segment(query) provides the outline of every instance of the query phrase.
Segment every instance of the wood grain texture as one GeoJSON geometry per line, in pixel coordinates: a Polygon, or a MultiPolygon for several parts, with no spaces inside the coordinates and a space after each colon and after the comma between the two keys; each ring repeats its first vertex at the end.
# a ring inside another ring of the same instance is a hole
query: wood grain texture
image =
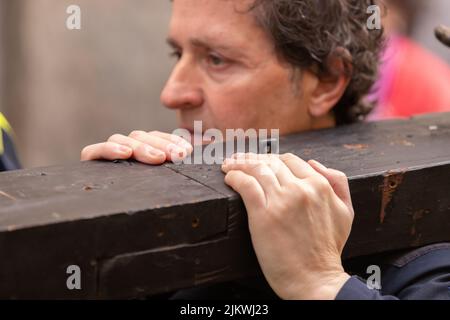
{"type": "MultiPolygon", "coordinates": [[[[224,184],[220,165],[167,165],[156,167],[126,162],[88,162],[70,166],[30,169],[0,174],[0,298],[131,298],[167,292],[177,289],[226,281],[261,274],[249,238],[245,208],[239,196],[224,184]],[[80,265],[82,272],[82,290],[67,290],[66,285],[66,267],[73,264],[80,265]]],[[[280,152],[293,152],[305,159],[316,159],[328,166],[344,171],[348,175],[356,214],[353,230],[344,252],[344,259],[415,247],[431,243],[450,240],[450,114],[436,114],[412,119],[360,124],[284,137],[280,141],[280,152]]]]}

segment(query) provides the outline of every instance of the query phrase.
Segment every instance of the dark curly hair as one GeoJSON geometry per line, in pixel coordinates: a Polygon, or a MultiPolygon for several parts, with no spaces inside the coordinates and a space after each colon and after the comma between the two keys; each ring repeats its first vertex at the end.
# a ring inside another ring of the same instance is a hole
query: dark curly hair
{"type": "Polygon", "coordinates": [[[314,70],[318,76],[332,75],[334,71],[329,64],[331,58],[338,56],[343,58],[346,71],[351,78],[348,86],[342,98],[333,109],[337,124],[352,123],[363,119],[371,111],[373,106],[364,99],[376,80],[380,52],[383,42],[383,30],[368,30],[367,21],[369,17],[367,10],[370,5],[381,5],[375,0],[255,0],[250,10],[255,16],[258,22],[267,32],[273,40],[278,54],[286,61],[296,68],[314,70]]]}

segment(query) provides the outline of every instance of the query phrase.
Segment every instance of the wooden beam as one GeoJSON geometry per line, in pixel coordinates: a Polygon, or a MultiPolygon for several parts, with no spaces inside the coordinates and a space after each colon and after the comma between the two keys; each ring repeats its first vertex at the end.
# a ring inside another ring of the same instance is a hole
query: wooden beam
{"type": "MultiPolygon", "coordinates": [[[[224,184],[220,166],[167,164],[159,167],[148,166],[132,162],[103,162],[97,161],[65,166],[22,170],[0,174],[0,298],[130,298],[167,292],[182,288],[215,283],[256,275],[260,272],[250,241],[245,210],[240,197],[224,184]],[[68,290],[66,285],[68,265],[78,265],[81,269],[82,290],[68,290]]],[[[293,152],[305,159],[315,158],[328,166],[344,171],[349,177],[356,215],[353,230],[343,256],[349,258],[414,247],[442,241],[450,241],[450,113],[418,117],[413,119],[360,124],[284,137],[280,141],[280,152],[293,152]]]]}

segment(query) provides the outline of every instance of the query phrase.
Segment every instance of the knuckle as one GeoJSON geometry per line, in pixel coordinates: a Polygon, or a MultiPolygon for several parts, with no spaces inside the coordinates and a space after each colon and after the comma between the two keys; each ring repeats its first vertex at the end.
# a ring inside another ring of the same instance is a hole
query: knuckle
{"type": "Polygon", "coordinates": [[[144,143],[136,139],[136,141],[131,142],[129,146],[130,146],[133,151],[133,152],[143,154],[147,154],[148,152],[147,145],[144,143]]]}
{"type": "Polygon", "coordinates": [[[304,183],[296,180],[292,180],[287,183],[286,184],[283,188],[282,195],[281,195],[283,199],[289,199],[291,198],[298,202],[303,203],[306,198],[307,198],[309,193],[308,192],[309,187],[304,183]]]}
{"type": "Polygon", "coordinates": [[[268,163],[268,164],[272,169],[275,173],[282,169],[282,166],[284,166],[284,163],[277,157],[273,157],[268,163]]]}
{"type": "Polygon", "coordinates": [[[89,153],[89,146],[84,147],[81,151],[81,159],[86,159],[88,157],[89,153]]]}
{"type": "Polygon", "coordinates": [[[144,132],[139,130],[136,130],[132,131],[129,135],[130,138],[136,139],[140,137],[144,134],[146,133],[144,132]]]}
{"type": "Polygon", "coordinates": [[[277,161],[278,156],[271,154],[262,154],[257,156],[260,160],[265,162],[268,163],[277,161]]]}
{"type": "Polygon", "coordinates": [[[291,153],[284,153],[286,154],[282,154],[280,157],[285,160],[290,159],[294,157],[296,157],[291,153]]]}
{"type": "Polygon", "coordinates": [[[348,179],[347,175],[341,171],[335,170],[335,174],[337,178],[338,179],[344,181],[344,180],[347,181],[348,179]]]}
{"type": "Polygon", "coordinates": [[[110,142],[117,141],[123,137],[121,134],[114,134],[110,136],[107,140],[107,142],[110,142]]]}
{"type": "Polygon", "coordinates": [[[282,155],[281,154],[280,158],[282,161],[287,162],[297,160],[298,158],[297,156],[291,153],[287,153],[282,155]]]}
{"type": "Polygon", "coordinates": [[[353,222],[355,215],[353,208],[352,210],[349,210],[349,218],[351,222],[353,222]]]}
{"type": "Polygon", "coordinates": [[[134,143],[134,148],[136,153],[141,154],[146,154],[147,150],[146,149],[146,145],[143,143],[139,142],[135,144],[134,143]]]}
{"type": "Polygon", "coordinates": [[[294,179],[290,180],[291,181],[286,182],[285,187],[286,196],[289,196],[289,194],[297,194],[301,193],[302,189],[302,185],[299,183],[294,179]]]}
{"type": "Polygon", "coordinates": [[[313,186],[317,193],[322,194],[328,193],[332,189],[330,184],[326,178],[321,176],[317,176],[313,181],[313,186]]]}
{"type": "Polygon", "coordinates": [[[315,203],[316,203],[319,198],[320,194],[316,188],[311,185],[306,185],[308,186],[304,186],[303,191],[301,197],[302,202],[306,205],[309,206],[315,203]]]}

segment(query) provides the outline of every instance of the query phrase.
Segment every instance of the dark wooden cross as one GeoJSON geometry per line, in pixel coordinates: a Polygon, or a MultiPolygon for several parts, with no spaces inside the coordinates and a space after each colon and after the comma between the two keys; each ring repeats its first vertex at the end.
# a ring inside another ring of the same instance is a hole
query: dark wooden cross
{"type": "MultiPolygon", "coordinates": [[[[30,169],[0,174],[0,298],[132,298],[168,292],[183,288],[216,283],[257,275],[260,271],[250,241],[245,209],[239,196],[225,185],[219,165],[182,165],[168,164],[156,167],[130,162],[102,162],[98,161],[55,167],[30,169]],[[81,290],[69,290],[66,283],[69,276],[66,269],[72,265],[80,266],[81,274],[81,290]]],[[[291,152],[305,159],[314,159],[348,174],[356,214],[353,229],[344,253],[344,259],[393,251],[443,241],[450,241],[450,113],[417,117],[412,119],[359,124],[284,137],[279,142],[280,153],[291,152]]]]}

